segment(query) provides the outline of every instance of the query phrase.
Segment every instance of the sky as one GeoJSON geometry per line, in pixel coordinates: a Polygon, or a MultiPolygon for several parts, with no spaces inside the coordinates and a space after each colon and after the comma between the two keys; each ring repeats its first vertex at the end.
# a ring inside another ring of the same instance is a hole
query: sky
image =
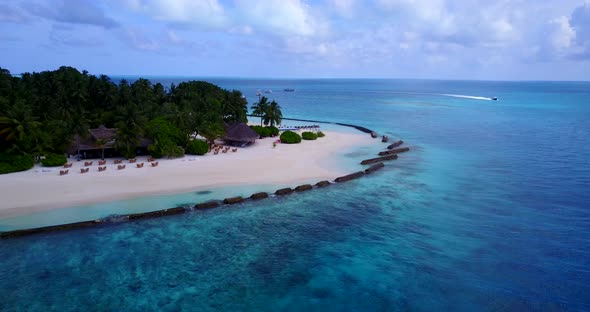
{"type": "Polygon", "coordinates": [[[500,80],[590,80],[590,0],[378,0],[372,1],[350,0],[99,0],[0,0],[0,67],[10,70],[13,74],[57,69],[61,66],[71,66],[97,74],[120,75],[152,75],[215,77],[323,78],[412,78],[500,80]]]}

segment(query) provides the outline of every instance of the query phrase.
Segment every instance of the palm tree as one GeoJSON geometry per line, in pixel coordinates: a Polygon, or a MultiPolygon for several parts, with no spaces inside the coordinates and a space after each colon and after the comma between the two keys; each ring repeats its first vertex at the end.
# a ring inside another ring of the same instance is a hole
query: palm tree
{"type": "Polygon", "coordinates": [[[0,137],[7,142],[16,141],[16,140],[24,138],[24,134],[25,128],[18,119],[11,118],[4,116],[0,116],[0,137]]]}
{"type": "Polygon", "coordinates": [[[29,151],[34,140],[35,132],[39,127],[42,124],[36,120],[39,118],[32,115],[32,110],[22,101],[17,101],[13,108],[7,112],[6,116],[0,116],[0,138],[12,149],[18,150],[21,153],[25,153],[29,151]]]}
{"type": "Polygon", "coordinates": [[[69,133],[76,137],[77,153],[77,160],[80,160],[80,140],[88,135],[88,127],[89,129],[88,120],[84,116],[84,114],[81,110],[71,115],[70,123],[68,123],[69,133]]]}
{"type": "Polygon", "coordinates": [[[252,111],[253,109],[252,113],[253,115],[258,116],[261,118],[261,127],[263,123],[263,118],[266,113],[267,109],[269,105],[268,100],[269,99],[264,96],[262,96],[259,101],[259,102],[251,106],[252,111]]]}
{"type": "Polygon", "coordinates": [[[108,142],[106,139],[97,139],[95,142],[96,146],[100,148],[101,150],[101,159],[104,160],[104,149],[105,147],[108,142]]]}
{"type": "Polygon", "coordinates": [[[281,108],[276,101],[273,100],[267,107],[264,113],[264,125],[266,125],[270,124],[270,126],[278,125],[280,124],[282,119],[282,115],[281,108]]]}
{"type": "Polygon", "coordinates": [[[135,149],[140,141],[139,132],[137,128],[128,127],[122,123],[118,123],[115,147],[120,150],[122,155],[127,158],[133,158],[135,155],[135,149]]]}
{"type": "Polygon", "coordinates": [[[242,97],[242,92],[234,90],[230,93],[226,93],[222,102],[222,112],[223,118],[226,123],[231,124],[235,122],[247,122],[247,117],[246,115],[247,111],[247,100],[242,97]]]}
{"type": "Polygon", "coordinates": [[[214,144],[216,139],[224,134],[223,120],[217,120],[214,118],[201,124],[199,128],[199,135],[203,136],[210,144],[214,144]]]}
{"type": "Polygon", "coordinates": [[[144,129],[145,123],[145,118],[141,113],[136,105],[132,103],[129,103],[119,111],[117,126],[116,148],[122,151],[125,157],[129,158],[134,156],[134,150],[140,141],[140,137],[144,129]]]}

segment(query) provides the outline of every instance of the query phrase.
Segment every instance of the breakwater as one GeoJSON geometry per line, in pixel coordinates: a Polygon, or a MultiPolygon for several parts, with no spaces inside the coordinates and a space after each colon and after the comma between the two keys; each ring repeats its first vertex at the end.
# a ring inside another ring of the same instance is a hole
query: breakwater
{"type": "MultiPolygon", "coordinates": [[[[272,196],[276,197],[285,196],[321,188],[334,184],[347,182],[373,173],[385,167],[384,161],[393,160],[398,158],[397,153],[408,151],[408,147],[386,151],[385,156],[363,160],[360,165],[373,165],[366,169],[336,178],[332,182],[325,180],[319,181],[315,185],[307,184],[300,185],[293,188],[283,188],[275,191],[273,195],[265,192],[261,192],[255,193],[246,198],[241,196],[229,197],[222,200],[212,200],[196,204],[193,206],[177,207],[148,212],[120,215],[114,215],[99,219],[65,224],[42,227],[0,232],[0,238],[13,238],[51,232],[80,229],[99,226],[107,226],[116,224],[121,222],[162,217],[181,214],[195,211],[211,209],[224,206],[236,205],[249,201],[257,201],[268,198],[272,196]]],[[[395,147],[401,145],[404,141],[397,141],[395,147]]],[[[361,131],[373,134],[374,132],[368,129],[362,128],[368,131],[361,131]]],[[[380,155],[385,152],[379,152],[380,155]]]]}
{"type": "Polygon", "coordinates": [[[410,150],[408,147],[404,147],[404,148],[393,149],[385,151],[379,152],[378,155],[381,156],[395,155],[401,153],[406,152],[410,150]]]}

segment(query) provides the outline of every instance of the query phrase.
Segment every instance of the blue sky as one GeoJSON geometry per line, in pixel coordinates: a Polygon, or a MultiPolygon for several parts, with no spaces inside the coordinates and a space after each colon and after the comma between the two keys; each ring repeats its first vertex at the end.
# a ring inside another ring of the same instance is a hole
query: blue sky
{"type": "Polygon", "coordinates": [[[322,0],[316,1],[286,0],[1,0],[0,5],[0,66],[14,73],[52,69],[67,65],[98,74],[264,77],[343,77],[526,80],[590,80],[590,2],[586,0],[500,0],[496,1],[464,0],[322,0]]]}

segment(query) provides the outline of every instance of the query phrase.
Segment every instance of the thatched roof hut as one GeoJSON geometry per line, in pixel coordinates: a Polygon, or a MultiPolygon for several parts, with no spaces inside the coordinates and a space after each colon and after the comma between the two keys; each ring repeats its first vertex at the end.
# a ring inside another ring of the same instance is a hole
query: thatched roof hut
{"type": "Polygon", "coordinates": [[[245,124],[240,122],[226,126],[224,140],[226,141],[238,143],[252,143],[260,137],[255,131],[245,124]]]}
{"type": "MultiPolygon", "coordinates": [[[[78,142],[79,144],[79,150],[82,151],[98,150],[105,149],[105,150],[112,149],[115,147],[117,132],[117,128],[107,128],[103,125],[101,125],[97,128],[88,129],[89,135],[79,138],[77,134],[72,141],[72,143],[68,150],[69,153],[74,154],[78,149],[78,142]],[[104,146],[99,145],[98,142],[100,140],[104,141],[104,146]]],[[[146,148],[153,143],[152,140],[146,138],[140,137],[138,148],[146,148]]]]}
{"type": "Polygon", "coordinates": [[[113,128],[107,128],[103,125],[100,125],[99,128],[89,129],[88,130],[90,134],[93,138],[97,140],[102,139],[106,141],[109,141],[114,140],[115,136],[116,138],[117,129],[113,128]]]}

